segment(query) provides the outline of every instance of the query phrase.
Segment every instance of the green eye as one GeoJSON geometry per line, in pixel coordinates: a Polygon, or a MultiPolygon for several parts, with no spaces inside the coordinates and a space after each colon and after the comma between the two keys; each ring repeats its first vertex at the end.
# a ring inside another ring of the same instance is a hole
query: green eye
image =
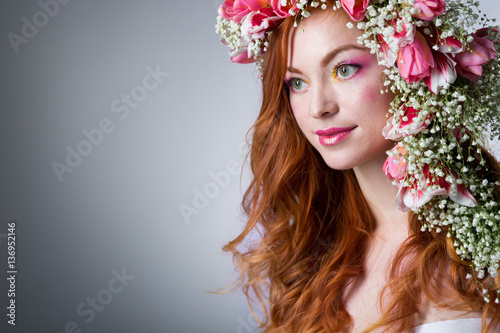
{"type": "Polygon", "coordinates": [[[345,64],[347,65],[342,65],[338,66],[335,75],[336,78],[346,79],[353,75],[359,68],[358,66],[354,65],[349,65],[345,64]]]}
{"type": "Polygon", "coordinates": [[[302,90],[303,88],[304,90],[305,83],[302,79],[296,78],[292,78],[286,82],[286,84],[291,92],[297,92],[302,90]]]}
{"type": "Polygon", "coordinates": [[[293,79],[291,83],[292,88],[296,90],[298,90],[302,89],[303,85],[303,81],[299,79],[293,79]]]}

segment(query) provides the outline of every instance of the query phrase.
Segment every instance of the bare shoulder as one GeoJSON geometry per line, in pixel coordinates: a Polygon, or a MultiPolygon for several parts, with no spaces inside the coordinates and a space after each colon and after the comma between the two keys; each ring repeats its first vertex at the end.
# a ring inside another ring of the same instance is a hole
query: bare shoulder
{"type": "MultiPolygon", "coordinates": [[[[432,324],[440,322],[444,326],[448,323],[456,322],[457,325],[473,327],[480,329],[480,325],[483,313],[480,311],[455,311],[443,309],[439,308],[435,306],[427,306],[420,311],[419,319],[418,317],[417,322],[417,326],[423,325],[423,327],[432,325],[432,324]],[[468,321],[466,319],[472,319],[468,321]]],[[[500,325],[493,330],[489,332],[496,333],[500,333],[500,325]]],[[[422,333],[427,331],[421,330],[422,333]]],[[[470,332],[476,332],[475,331],[467,331],[470,332]]],[[[417,330],[416,332],[421,332],[417,330]]],[[[431,332],[430,330],[427,332],[431,332]]]]}
{"type": "Polygon", "coordinates": [[[420,313],[419,324],[422,324],[432,322],[450,320],[456,319],[475,318],[482,318],[482,311],[455,311],[443,309],[432,305],[426,305],[420,309],[420,313]]]}

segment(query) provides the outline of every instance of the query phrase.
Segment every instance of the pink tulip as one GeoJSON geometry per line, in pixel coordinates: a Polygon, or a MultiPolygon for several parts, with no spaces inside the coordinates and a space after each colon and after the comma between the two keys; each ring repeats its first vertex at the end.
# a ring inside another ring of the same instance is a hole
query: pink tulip
{"type": "Polygon", "coordinates": [[[441,31],[435,27],[430,27],[431,31],[431,35],[425,34],[425,36],[429,43],[431,47],[437,45],[438,47],[437,51],[444,53],[449,53],[453,54],[463,52],[463,46],[461,42],[457,38],[453,36],[449,36],[445,38],[441,38],[442,31],[441,31]]]}
{"type": "Polygon", "coordinates": [[[377,38],[380,46],[388,67],[392,67],[396,61],[397,57],[397,53],[399,50],[397,43],[390,43],[392,44],[387,43],[383,36],[384,35],[377,35],[377,38]]]}
{"type": "Polygon", "coordinates": [[[291,15],[289,12],[289,10],[294,8],[296,7],[295,5],[291,6],[293,5],[282,6],[281,1],[282,0],[271,0],[270,2],[273,9],[277,16],[284,18],[291,16],[291,15]]]}
{"type": "MultiPolygon", "coordinates": [[[[230,48],[229,53],[230,59],[232,62],[244,64],[248,63],[252,63],[257,61],[257,59],[253,57],[253,55],[249,50],[248,45],[249,47],[249,41],[246,40],[242,38],[240,40],[239,47],[236,49],[232,49],[230,48]]],[[[225,39],[221,38],[221,42],[222,44],[230,47],[227,41],[225,39]]]]}
{"type": "Polygon", "coordinates": [[[467,78],[473,82],[477,82],[482,75],[483,70],[482,65],[486,64],[497,55],[493,42],[488,38],[487,29],[481,29],[471,36],[475,39],[469,44],[470,50],[467,49],[460,53],[455,55],[454,59],[457,64],[457,73],[467,78]]]}
{"type": "Polygon", "coordinates": [[[435,195],[444,195],[447,193],[445,189],[430,190],[429,188],[424,188],[420,190],[414,189],[407,187],[400,187],[395,201],[395,205],[402,211],[407,211],[416,209],[424,205],[430,201],[435,195]]]}
{"type": "Polygon", "coordinates": [[[448,195],[451,200],[459,204],[471,207],[475,206],[477,202],[470,191],[462,184],[456,184],[457,177],[455,173],[446,167],[441,167],[442,171],[444,172],[445,176],[439,176],[434,173],[431,173],[429,165],[425,165],[421,173],[416,176],[410,176],[413,185],[411,187],[403,185],[405,180],[408,180],[407,163],[403,160],[407,152],[405,147],[398,144],[392,150],[392,154],[386,160],[383,167],[383,171],[390,180],[396,181],[399,189],[396,197],[395,204],[400,210],[405,211],[413,210],[427,204],[435,195],[448,195]],[[446,180],[446,175],[451,175],[455,180],[456,187],[452,189],[452,186],[446,180]],[[417,188],[417,181],[421,185],[417,188]]]}
{"type": "Polygon", "coordinates": [[[247,46],[239,48],[239,49],[232,52],[230,52],[230,58],[232,62],[243,64],[256,62],[255,61],[257,60],[251,55],[249,55],[248,49],[248,45],[247,46]]]}
{"type": "MultiPolygon", "coordinates": [[[[416,187],[416,182],[412,188],[399,185],[400,186],[395,203],[403,211],[413,210],[422,206],[429,202],[435,195],[448,195],[451,200],[461,205],[471,207],[475,206],[477,202],[470,191],[462,184],[457,184],[455,189],[452,190],[452,186],[444,178],[431,173],[428,164],[423,169],[421,174],[417,177],[421,185],[421,189],[416,187]]],[[[457,178],[454,172],[453,172],[446,167],[444,167],[444,173],[451,176],[456,180],[457,178]]]]}
{"type": "Polygon", "coordinates": [[[438,87],[446,84],[447,83],[451,84],[454,83],[457,77],[457,73],[455,68],[456,64],[449,56],[443,53],[432,51],[435,65],[431,70],[430,75],[424,79],[426,84],[431,91],[435,94],[437,94],[438,87]]]}
{"type": "MultiPolygon", "coordinates": [[[[241,23],[241,38],[238,48],[230,51],[230,57],[232,62],[241,63],[251,63],[256,61],[256,60],[249,46],[252,40],[259,39],[265,37],[265,32],[274,29],[278,22],[283,19],[278,16],[266,1],[260,0],[227,0],[219,7],[219,14],[224,18],[233,20],[238,23],[241,23]]],[[[222,40],[223,43],[227,45],[226,41],[222,40]]]]}
{"type": "Polygon", "coordinates": [[[243,18],[251,12],[254,12],[270,6],[266,0],[225,0],[223,4],[219,6],[218,12],[219,16],[225,19],[240,23],[243,18]]]}
{"type": "Polygon", "coordinates": [[[398,24],[397,20],[393,20],[392,25],[396,31],[393,37],[398,43],[398,47],[403,47],[409,44],[413,43],[415,35],[414,31],[415,31],[414,25],[410,23],[404,22],[401,26],[401,31],[397,33],[398,24]]]}
{"type": "Polygon", "coordinates": [[[455,202],[461,205],[467,206],[469,207],[473,207],[478,204],[476,200],[470,191],[462,184],[458,184],[457,187],[457,191],[453,193],[448,193],[449,197],[455,202]]]}
{"type": "MultiPolygon", "coordinates": [[[[231,61],[237,63],[251,63],[256,61],[256,60],[253,56],[249,58],[248,51],[248,46],[249,44],[247,40],[241,39],[239,48],[235,50],[234,49],[230,49],[229,54],[231,61]]],[[[221,43],[224,45],[229,46],[229,45],[225,39],[221,38],[221,43]]]]}
{"type": "Polygon", "coordinates": [[[243,18],[241,22],[241,34],[243,38],[249,41],[253,39],[258,39],[264,37],[266,31],[274,29],[278,22],[283,19],[274,15],[276,15],[272,8],[264,8],[256,12],[252,12],[243,18]]]}
{"type": "Polygon", "coordinates": [[[367,8],[370,1],[371,0],[341,0],[342,7],[343,7],[346,12],[347,12],[351,19],[355,21],[359,21],[363,20],[365,14],[366,8],[367,8]]]}
{"type": "Polygon", "coordinates": [[[406,162],[403,161],[403,158],[406,154],[406,148],[397,144],[392,150],[394,156],[389,156],[386,160],[383,166],[383,171],[390,180],[394,180],[398,181],[402,180],[406,177],[407,173],[406,168],[406,162]]]}
{"type": "Polygon", "coordinates": [[[388,120],[388,124],[383,129],[382,133],[386,139],[395,140],[399,140],[406,136],[413,135],[421,131],[427,127],[429,123],[433,120],[433,114],[427,114],[422,120],[418,117],[420,111],[408,106],[403,105],[401,109],[404,113],[400,117],[396,118],[397,117],[393,116],[388,120]],[[407,120],[403,120],[404,117],[407,120]]]}
{"type": "Polygon", "coordinates": [[[444,0],[415,0],[413,7],[420,10],[420,12],[412,15],[414,17],[422,20],[431,21],[435,18],[443,14],[445,10],[446,5],[444,0]]]}
{"type": "MultiPolygon", "coordinates": [[[[399,50],[414,41],[414,26],[409,23],[403,23],[402,30],[398,33],[397,31],[392,37],[392,41],[389,43],[384,39],[383,35],[377,35],[378,40],[379,40],[384,57],[387,62],[388,67],[393,66],[396,61],[399,50]]],[[[397,27],[397,20],[393,19],[391,25],[396,29],[397,27]]]]}
{"type": "Polygon", "coordinates": [[[459,40],[454,37],[451,36],[444,39],[440,39],[439,41],[438,48],[439,46],[438,51],[444,53],[449,53],[453,54],[462,52],[463,50],[463,46],[461,42],[459,40]]]}
{"type": "Polygon", "coordinates": [[[397,63],[401,76],[410,84],[418,81],[430,75],[431,71],[434,66],[434,61],[430,47],[424,36],[418,31],[416,31],[413,42],[401,48],[398,53],[397,63]]]}

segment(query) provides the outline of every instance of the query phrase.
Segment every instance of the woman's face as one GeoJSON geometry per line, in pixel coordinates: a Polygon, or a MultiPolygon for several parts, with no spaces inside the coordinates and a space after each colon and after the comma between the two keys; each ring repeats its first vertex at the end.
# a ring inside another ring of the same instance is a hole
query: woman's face
{"type": "Polygon", "coordinates": [[[382,130],[386,123],[386,116],[393,98],[392,94],[381,94],[381,75],[383,67],[379,66],[375,55],[370,54],[369,49],[357,43],[360,30],[346,28],[347,16],[331,10],[320,10],[302,21],[297,28],[292,31],[289,42],[288,69],[285,79],[289,87],[291,108],[298,124],[310,143],[317,149],[327,164],[333,169],[342,170],[353,168],[370,162],[383,163],[387,156],[385,152],[392,147],[393,143],[382,136],[382,130]]]}

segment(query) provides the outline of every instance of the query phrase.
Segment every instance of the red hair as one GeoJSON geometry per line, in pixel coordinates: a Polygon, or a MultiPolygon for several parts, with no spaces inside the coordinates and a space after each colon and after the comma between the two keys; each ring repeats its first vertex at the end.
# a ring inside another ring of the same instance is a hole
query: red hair
{"type": "MultiPolygon", "coordinates": [[[[352,321],[343,299],[344,291],[351,280],[362,273],[368,243],[375,226],[375,220],[362,194],[352,170],[338,171],[330,169],[319,154],[309,143],[298,127],[290,108],[288,89],[284,82],[287,63],[288,39],[294,23],[294,17],[284,20],[271,36],[263,68],[263,97],[261,111],[251,131],[250,165],[254,177],[244,196],[242,207],[248,219],[244,231],[222,249],[233,253],[234,261],[241,274],[239,284],[249,299],[260,305],[264,313],[261,323],[266,332],[283,333],[348,332],[352,321]],[[259,240],[252,244],[246,242],[252,232],[259,233],[259,240]]],[[[409,331],[415,326],[415,318],[424,300],[447,309],[464,311],[483,310],[483,332],[497,325],[500,319],[499,305],[493,302],[486,304],[474,281],[465,277],[470,270],[469,263],[464,262],[456,255],[451,239],[446,237],[446,230],[440,233],[419,231],[421,224],[413,213],[409,213],[410,237],[403,243],[392,262],[389,280],[381,295],[380,304],[385,305],[382,317],[368,331],[382,326],[395,331],[409,331]],[[492,319],[486,326],[486,318],[492,319]]],[[[488,161],[494,178],[498,179],[499,164],[491,156],[488,161]]]]}

